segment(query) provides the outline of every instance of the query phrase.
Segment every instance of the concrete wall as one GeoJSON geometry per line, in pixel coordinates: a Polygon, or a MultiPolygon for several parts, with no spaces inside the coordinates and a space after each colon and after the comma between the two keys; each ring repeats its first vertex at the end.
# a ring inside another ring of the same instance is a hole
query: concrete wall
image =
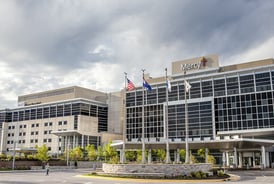
{"type": "Polygon", "coordinates": [[[201,171],[207,173],[205,172],[210,172],[212,169],[212,164],[207,164],[202,163],[198,164],[154,164],[150,165],[142,164],[109,164],[103,163],[102,168],[105,173],[112,174],[129,173],[127,174],[134,173],[138,173],[142,174],[142,173],[146,174],[151,173],[158,173],[162,175],[163,174],[167,176],[179,176],[190,175],[192,171],[193,172],[201,171]]]}

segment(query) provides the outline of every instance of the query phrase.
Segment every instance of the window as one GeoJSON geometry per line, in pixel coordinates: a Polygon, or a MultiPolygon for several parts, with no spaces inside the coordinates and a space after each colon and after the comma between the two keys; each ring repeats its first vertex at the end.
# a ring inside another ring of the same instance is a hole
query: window
{"type": "Polygon", "coordinates": [[[59,120],[58,125],[62,125],[62,121],[60,121],[59,120]]]}
{"type": "Polygon", "coordinates": [[[47,131],[44,131],[44,134],[47,134],[47,131]]]}
{"type": "Polygon", "coordinates": [[[64,121],[63,124],[66,125],[67,125],[67,121],[64,121]]]}
{"type": "Polygon", "coordinates": [[[48,126],[48,122],[46,122],[45,121],[44,126],[48,126]]]}
{"type": "Polygon", "coordinates": [[[52,126],[53,123],[51,122],[49,122],[49,126],[52,126]]]}
{"type": "Polygon", "coordinates": [[[36,127],[39,127],[39,124],[37,122],[36,127]]]}

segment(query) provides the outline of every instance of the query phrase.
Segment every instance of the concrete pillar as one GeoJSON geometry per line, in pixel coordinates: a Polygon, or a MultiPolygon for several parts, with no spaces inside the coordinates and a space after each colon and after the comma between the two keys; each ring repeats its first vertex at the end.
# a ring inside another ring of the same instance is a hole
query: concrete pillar
{"type": "Polygon", "coordinates": [[[261,169],[264,169],[266,166],[266,156],[265,147],[263,146],[261,146],[261,169]]]}
{"type": "Polygon", "coordinates": [[[236,169],[238,166],[238,162],[237,153],[237,149],[238,148],[234,147],[234,162],[233,163],[236,169]]]}
{"type": "Polygon", "coordinates": [[[84,135],[82,135],[81,147],[84,148],[84,135]]]}
{"type": "Polygon", "coordinates": [[[239,168],[242,168],[242,152],[239,152],[239,165],[238,163],[239,168]]]}
{"type": "Polygon", "coordinates": [[[75,139],[75,133],[73,136],[72,147],[73,150],[76,146],[75,143],[76,142],[75,139]]]}
{"type": "Polygon", "coordinates": [[[148,151],[148,164],[151,164],[152,160],[152,150],[150,148],[148,151]]]}
{"type": "Polygon", "coordinates": [[[255,162],[255,152],[252,152],[253,162],[251,164],[251,157],[250,160],[250,166],[255,167],[256,163],[255,162]]]}
{"type": "Polygon", "coordinates": [[[230,163],[229,162],[229,154],[227,150],[226,153],[226,166],[228,167],[230,163]]]}
{"type": "Polygon", "coordinates": [[[208,155],[209,151],[208,148],[205,148],[205,163],[208,163],[208,155]]]}
{"type": "Polygon", "coordinates": [[[176,159],[176,163],[180,163],[180,149],[177,149],[176,154],[177,155],[176,159]]]}
{"type": "Polygon", "coordinates": [[[226,167],[227,163],[226,165],[226,153],[224,152],[222,152],[222,166],[225,167],[226,167]]]}
{"type": "Polygon", "coordinates": [[[269,155],[270,157],[269,152],[266,152],[265,159],[266,157],[266,163],[265,168],[268,167],[270,167],[271,166],[270,161],[269,155]]]}

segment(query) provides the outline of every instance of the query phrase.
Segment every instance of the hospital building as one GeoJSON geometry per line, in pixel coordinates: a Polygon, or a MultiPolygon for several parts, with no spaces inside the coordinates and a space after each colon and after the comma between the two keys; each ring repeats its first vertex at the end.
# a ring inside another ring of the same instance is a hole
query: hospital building
{"type": "Polygon", "coordinates": [[[52,154],[61,154],[67,147],[84,146],[88,144],[99,145],[110,140],[114,140],[116,148],[121,150],[124,141],[125,149],[141,149],[144,142],[146,150],[157,149],[165,149],[168,140],[172,160],[176,160],[177,154],[180,149],[185,149],[186,144],[186,119],[188,126],[188,133],[187,140],[190,150],[196,150],[200,148],[207,148],[217,157],[217,163],[240,168],[245,167],[271,167],[274,160],[274,62],[273,58],[229,65],[219,66],[219,55],[208,55],[189,59],[171,62],[171,71],[167,77],[172,88],[167,92],[166,78],[163,65],[163,76],[152,77],[145,73],[145,80],[151,85],[152,91],[144,90],[142,85],[135,85],[135,89],[129,91],[123,90],[111,93],[105,93],[76,86],[19,96],[17,102],[21,105],[12,109],[7,108],[0,111],[0,152],[5,153],[12,149],[15,141],[17,146],[22,148],[26,147],[30,148],[36,145],[47,144],[52,154]],[[184,81],[188,81],[191,86],[189,92],[185,93],[184,81]]]}

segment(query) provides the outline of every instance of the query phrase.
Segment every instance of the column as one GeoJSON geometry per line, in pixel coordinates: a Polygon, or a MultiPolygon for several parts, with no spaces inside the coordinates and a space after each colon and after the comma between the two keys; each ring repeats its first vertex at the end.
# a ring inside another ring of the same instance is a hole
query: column
{"type": "Polygon", "coordinates": [[[266,166],[266,156],[265,147],[263,146],[261,146],[261,169],[264,169],[266,166]]]}
{"type": "Polygon", "coordinates": [[[148,163],[149,165],[152,161],[152,150],[150,148],[148,151],[148,163]]]}
{"type": "Polygon", "coordinates": [[[73,150],[76,146],[75,145],[75,133],[73,136],[72,147],[73,150]]]}
{"type": "Polygon", "coordinates": [[[226,152],[222,152],[222,164],[224,168],[225,168],[227,164],[226,163],[226,152]]]}
{"type": "Polygon", "coordinates": [[[230,163],[229,162],[229,154],[227,150],[226,153],[226,166],[228,167],[230,163]]]}
{"type": "Polygon", "coordinates": [[[84,135],[82,135],[81,147],[84,148],[84,135]]]}
{"type": "Polygon", "coordinates": [[[237,149],[238,148],[234,147],[234,158],[233,163],[236,169],[238,167],[238,163],[237,160],[238,162],[237,153],[237,149]]]}
{"type": "Polygon", "coordinates": [[[180,149],[177,149],[176,154],[177,152],[176,163],[180,163],[180,149]]]}
{"type": "Polygon", "coordinates": [[[205,163],[208,163],[208,155],[209,151],[208,148],[205,148],[205,163]]]}
{"type": "Polygon", "coordinates": [[[242,169],[242,152],[239,152],[239,165],[238,163],[240,169],[241,167],[242,169]]]}

